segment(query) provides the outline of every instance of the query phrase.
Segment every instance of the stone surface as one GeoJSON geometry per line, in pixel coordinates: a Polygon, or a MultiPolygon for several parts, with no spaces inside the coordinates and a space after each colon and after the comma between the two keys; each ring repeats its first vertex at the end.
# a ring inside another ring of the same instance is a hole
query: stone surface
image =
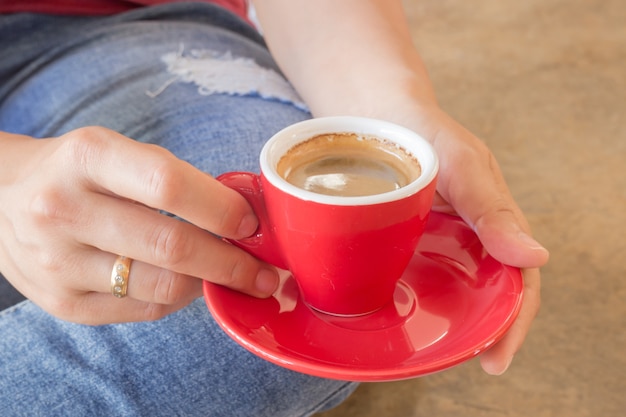
{"type": "Polygon", "coordinates": [[[551,261],[542,271],[542,309],[528,338],[506,375],[494,377],[483,374],[477,359],[441,373],[407,381],[363,384],[345,404],[318,417],[413,417],[422,416],[453,417],[616,417],[625,415],[624,379],[626,375],[626,80],[626,3],[622,0],[530,0],[519,2],[492,0],[465,2],[446,0],[405,0],[414,39],[429,69],[443,108],[489,144],[500,162],[514,196],[527,215],[536,236],[551,252],[551,261]]]}

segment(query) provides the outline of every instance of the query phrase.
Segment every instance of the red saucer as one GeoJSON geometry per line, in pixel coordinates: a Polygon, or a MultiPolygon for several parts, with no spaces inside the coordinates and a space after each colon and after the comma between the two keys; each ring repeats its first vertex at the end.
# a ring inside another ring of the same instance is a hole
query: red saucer
{"type": "Polygon", "coordinates": [[[393,302],[377,312],[357,318],[344,318],[322,314],[311,309],[300,299],[296,281],[286,274],[279,289],[269,299],[257,299],[215,284],[204,282],[205,301],[217,322],[237,342],[258,356],[286,368],[316,376],[343,380],[364,381],[398,380],[425,375],[446,369],[474,357],[492,345],[504,335],[518,314],[522,302],[523,283],[520,270],[500,263],[487,254],[473,231],[460,218],[433,212],[412,261],[398,284],[393,302]]]}

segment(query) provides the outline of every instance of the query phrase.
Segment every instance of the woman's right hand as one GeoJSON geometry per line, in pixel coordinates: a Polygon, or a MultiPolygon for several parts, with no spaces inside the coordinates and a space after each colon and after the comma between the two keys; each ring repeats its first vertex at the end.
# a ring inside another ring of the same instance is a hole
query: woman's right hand
{"type": "Polygon", "coordinates": [[[61,319],[88,324],[97,324],[158,319],[185,306],[201,294],[201,284],[203,279],[259,297],[269,296],[279,283],[276,270],[216,236],[238,239],[251,235],[257,227],[256,217],[242,196],[160,147],[139,143],[105,128],[88,126],[55,138],[41,140],[0,132],[0,271],[23,294],[45,310],[61,319]],[[110,283],[111,270],[118,254],[133,258],[126,298],[118,299],[111,294],[110,283]],[[182,221],[162,214],[158,211],[169,212],[187,221],[182,221]]]}

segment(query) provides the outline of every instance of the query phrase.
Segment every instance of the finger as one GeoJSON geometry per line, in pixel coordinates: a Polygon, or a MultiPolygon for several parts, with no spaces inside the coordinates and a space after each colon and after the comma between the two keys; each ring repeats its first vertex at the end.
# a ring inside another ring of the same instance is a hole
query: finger
{"type": "Polygon", "coordinates": [[[532,323],[540,308],[540,278],[538,269],[528,269],[523,271],[525,284],[524,289],[524,297],[522,307],[519,315],[509,331],[498,343],[480,356],[481,365],[487,374],[500,375],[506,371],[511,363],[515,354],[520,348],[524,340],[530,329],[532,323]]]}
{"type": "MultiPolygon", "coordinates": [[[[181,275],[200,278],[238,290],[257,297],[266,297],[272,294],[278,285],[278,275],[274,268],[262,262],[240,249],[191,224],[158,213],[151,209],[106,195],[92,193],[84,197],[79,213],[75,212],[76,217],[68,227],[72,227],[75,238],[84,245],[97,248],[104,252],[123,255],[144,263],[181,275]],[[106,212],[106,216],[93,214],[106,212]]],[[[161,271],[156,273],[166,286],[175,277],[161,271]]],[[[85,271],[93,270],[93,262],[87,258],[84,267],[85,271]]],[[[106,262],[111,268],[113,263],[110,257],[106,262]]],[[[100,266],[100,270],[106,271],[106,267],[100,266]]]]}
{"type": "Polygon", "coordinates": [[[497,259],[507,264],[523,268],[533,268],[542,266],[549,260],[549,252],[527,232],[528,228],[522,228],[519,221],[515,220],[516,216],[507,208],[492,208],[481,214],[475,219],[474,229],[488,252],[497,259]]]}
{"type": "Polygon", "coordinates": [[[98,325],[116,323],[151,321],[158,320],[181,309],[189,304],[191,300],[182,301],[175,304],[162,304],[140,301],[127,296],[121,299],[116,298],[110,294],[106,294],[95,292],[84,294],[72,302],[71,308],[57,314],[59,318],[78,323],[90,325],[98,325]]]}
{"type": "MultiPolygon", "coordinates": [[[[194,298],[184,297],[172,303],[163,304],[138,300],[127,296],[121,299],[115,297],[111,294],[110,287],[102,292],[91,291],[85,292],[73,287],[67,287],[57,286],[46,288],[45,292],[41,293],[41,289],[35,286],[26,290],[25,294],[43,310],[60,319],[77,323],[93,325],[135,321],[157,320],[188,305],[194,298]]],[[[110,270],[106,277],[101,277],[103,284],[106,280],[110,284],[110,270]]]]}
{"type": "Polygon", "coordinates": [[[240,238],[249,236],[256,230],[257,222],[255,215],[246,201],[239,193],[224,186],[218,181],[187,163],[177,158],[167,150],[156,146],[139,143],[108,129],[91,127],[73,131],[66,150],[74,160],[79,160],[83,163],[77,165],[88,182],[91,188],[106,191],[179,216],[203,228],[225,237],[240,238]]]}
{"type": "MultiPolygon", "coordinates": [[[[443,152],[440,175],[439,190],[441,197],[451,205],[455,210],[475,231],[488,252],[501,262],[520,267],[539,267],[547,262],[548,252],[544,247],[530,237],[528,224],[509,192],[499,167],[493,156],[485,146],[477,140],[473,145],[460,146],[454,151],[443,152]]],[[[443,206],[440,200],[438,206],[443,206]]]]}
{"type": "MultiPolygon", "coordinates": [[[[151,303],[173,305],[189,302],[202,295],[202,280],[155,266],[138,260],[133,260],[129,269],[127,293],[127,297],[151,303]]],[[[83,291],[92,291],[111,294],[111,272],[117,256],[112,254],[102,252],[94,249],[87,262],[92,269],[92,277],[83,287],[83,291]]]]}

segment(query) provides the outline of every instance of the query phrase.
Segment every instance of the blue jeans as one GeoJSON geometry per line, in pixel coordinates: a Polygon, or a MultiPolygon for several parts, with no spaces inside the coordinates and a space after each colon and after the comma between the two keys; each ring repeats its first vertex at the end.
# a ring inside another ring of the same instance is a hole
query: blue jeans
{"type": "MultiPolygon", "coordinates": [[[[234,170],[257,170],[259,152],[263,142],[282,127],[310,117],[279,72],[257,33],[237,18],[212,5],[174,4],[139,10],[112,17],[58,17],[28,14],[0,16],[0,130],[40,137],[55,136],[84,125],[107,126],[137,140],[158,144],[212,175],[234,170]],[[274,76],[271,86],[256,85],[254,73],[274,76]],[[227,77],[240,72],[249,82],[243,87],[227,77]],[[185,70],[195,66],[200,72],[181,75],[172,59],[185,70]],[[226,79],[220,88],[206,87],[217,76],[226,79]],[[221,63],[226,70],[216,70],[210,64],[221,63]]],[[[52,317],[27,300],[14,304],[20,298],[0,275],[0,415],[7,416],[248,416],[306,416],[336,406],[352,392],[357,384],[317,378],[283,369],[256,357],[232,341],[213,320],[201,298],[184,309],[159,321],[94,327],[68,323],[52,317]]]]}

